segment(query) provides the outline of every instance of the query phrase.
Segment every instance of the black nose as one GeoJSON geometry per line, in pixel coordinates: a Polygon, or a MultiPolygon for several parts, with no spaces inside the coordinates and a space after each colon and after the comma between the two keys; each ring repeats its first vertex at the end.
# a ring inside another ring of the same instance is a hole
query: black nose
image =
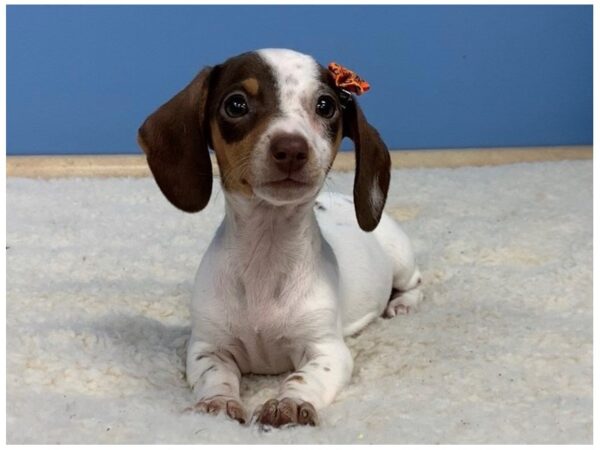
{"type": "Polygon", "coordinates": [[[306,139],[300,135],[292,134],[281,134],[274,137],[271,142],[270,149],[271,155],[276,166],[285,173],[289,173],[300,170],[306,163],[308,158],[308,145],[306,139]]]}

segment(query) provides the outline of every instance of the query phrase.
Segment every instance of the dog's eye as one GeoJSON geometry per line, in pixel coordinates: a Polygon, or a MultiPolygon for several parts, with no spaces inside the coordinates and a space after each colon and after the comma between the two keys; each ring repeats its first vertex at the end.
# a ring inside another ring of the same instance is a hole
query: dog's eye
{"type": "Polygon", "coordinates": [[[318,98],[316,106],[316,110],[317,114],[325,118],[332,118],[336,111],[336,104],[334,100],[331,96],[323,95],[318,98]]]}
{"type": "Polygon", "coordinates": [[[224,102],[224,110],[227,115],[232,118],[238,118],[243,116],[247,114],[249,110],[248,104],[246,98],[243,94],[239,93],[234,93],[227,98],[224,102]]]}

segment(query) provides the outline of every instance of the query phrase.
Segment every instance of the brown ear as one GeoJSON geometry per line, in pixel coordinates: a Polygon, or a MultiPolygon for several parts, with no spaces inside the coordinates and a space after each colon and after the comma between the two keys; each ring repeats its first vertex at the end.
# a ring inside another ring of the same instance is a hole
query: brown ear
{"type": "Polygon", "coordinates": [[[138,143],[145,153],[151,170],[162,192],[173,205],[187,212],[197,212],[204,208],[209,200],[213,182],[211,161],[208,150],[208,141],[204,121],[205,109],[208,90],[208,84],[211,68],[205,68],[180,92],[150,115],[138,130],[138,143]]]}
{"type": "Polygon", "coordinates": [[[344,135],[353,140],[355,146],[356,168],[354,184],[354,201],[356,216],[360,227],[365,231],[371,231],[376,228],[380,220],[387,196],[390,178],[390,158],[387,147],[380,137],[378,131],[369,124],[354,97],[347,104],[344,110],[343,121],[344,135]]]}

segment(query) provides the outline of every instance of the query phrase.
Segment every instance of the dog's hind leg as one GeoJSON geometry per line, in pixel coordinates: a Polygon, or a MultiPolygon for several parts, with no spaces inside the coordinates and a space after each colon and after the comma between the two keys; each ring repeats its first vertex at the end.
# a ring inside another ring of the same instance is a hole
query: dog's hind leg
{"type": "Polygon", "coordinates": [[[420,287],[422,281],[422,277],[418,268],[416,266],[414,272],[408,283],[404,282],[399,282],[395,279],[390,299],[383,314],[383,318],[390,318],[400,314],[406,314],[416,309],[423,297],[420,287]]]}
{"type": "Polygon", "coordinates": [[[388,318],[414,311],[423,297],[420,287],[422,281],[422,277],[416,261],[411,242],[398,223],[386,214],[384,214],[378,227],[374,232],[378,240],[391,260],[393,275],[393,279],[390,299],[383,312],[382,316],[388,318]]]}

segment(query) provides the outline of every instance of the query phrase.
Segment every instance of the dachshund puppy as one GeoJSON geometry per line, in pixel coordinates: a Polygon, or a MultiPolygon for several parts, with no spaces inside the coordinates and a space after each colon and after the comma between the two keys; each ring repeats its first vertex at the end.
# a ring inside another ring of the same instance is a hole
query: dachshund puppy
{"type": "Polygon", "coordinates": [[[376,317],[405,313],[421,301],[421,277],[408,239],[397,223],[383,213],[390,179],[390,156],[377,131],[368,123],[354,96],[341,91],[329,71],[309,56],[285,49],[267,49],[243,54],[201,71],[185,88],[147,118],[137,136],[158,185],[171,204],[189,213],[203,210],[210,198],[213,179],[209,147],[216,153],[225,200],[225,216],[202,259],[195,281],[192,303],[192,331],[187,353],[187,377],[195,396],[195,410],[213,414],[223,413],[243,424],[251,419],[240,398],[241,374],[279,374],[290,371],[277,396],[261,405],[252,416],[262,425],[278,427],[288,424],[317,425],[319,411],[330,403],[351,377],[354,362],[343,338],[360,330],[376,317]],[[332,193],[319,194],[344,136],[355,144],[356,164],[353,198],[332,193]]]}

